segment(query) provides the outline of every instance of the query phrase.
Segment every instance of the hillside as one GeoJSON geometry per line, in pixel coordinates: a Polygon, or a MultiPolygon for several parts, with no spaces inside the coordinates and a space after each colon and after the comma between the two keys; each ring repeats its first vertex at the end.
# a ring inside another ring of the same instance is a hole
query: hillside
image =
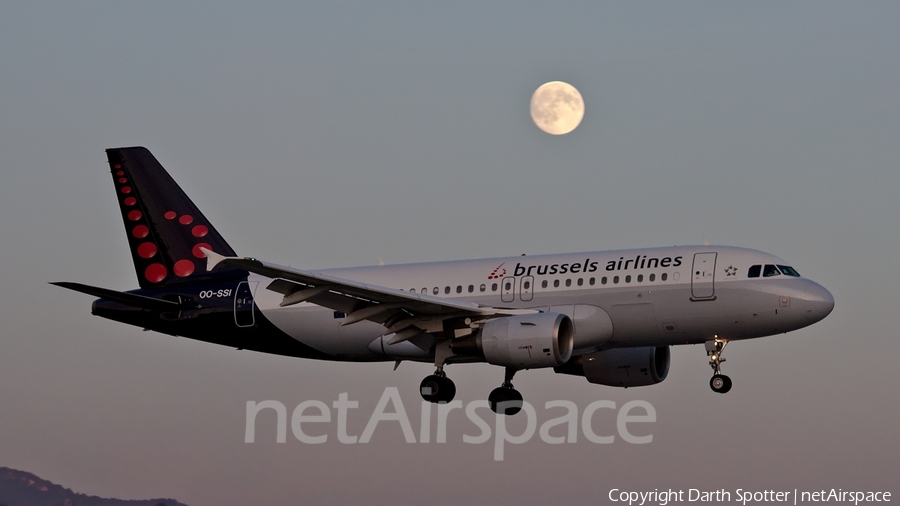
{"type": "Polygon", "coordinates": [[[0,467],[0,506],[152,506],[187,506],[172,499],[129,500],[115,499],[110,499],[76,493],[69,489],[40,478],[33,474],[4,467],[0,467]]]}

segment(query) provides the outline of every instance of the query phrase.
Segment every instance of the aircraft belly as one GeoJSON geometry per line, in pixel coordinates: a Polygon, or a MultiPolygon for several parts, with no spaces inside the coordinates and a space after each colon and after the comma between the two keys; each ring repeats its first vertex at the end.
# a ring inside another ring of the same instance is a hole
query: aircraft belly
{"type": "Polygon", "coordinates": [[[771,308],[764,315],[760,309],[747,309],[769,307],[773,301],[753,300],[753,292],[736,287],[718,287],[716,299],[691,301],[689,285],[682,285],[664,289],[649,290],[640,294],[640,299],[635,293],[621,293],[613,299],[605,301],[605,309],[609,313],[613,326],[613,336],[608,345],[613,346],[645,346],[668,345],[704,342],[716,335],[729,339],[743,339],[772,334],[774,328],[768,317],[771,308]]]}
{"type": "Polygon", "coordinates": [[[380,358],[368,351],[368,344],[382,334],[383,326],[364,321],[348,327],[339,326],[342,320],[334,317],[334,311],[314,305],[299,304],[282,308],[261,309],[264,315],[269,321],[283,332],[300,342],[317,350],[339,359],[356,360],[377,360],[380,358]]]}
{"type": "Polygon", "coordinates": [[[340,326],[342,318],[336,318],[333,310],[312,304],[302,303],[280,308],[280,303],[284,297],[280,294],[264,288],[273,280],[255,275],[250,278],[259,282],[259,288],[254,295],[257,307],[270,322],[280,330],[294,339],[312,348],[341,360],[356,360],[363,361],[384,359],[370,352],[367,345],[383,333],[383,326],[370,322],[362,322],[344,327],[340,326]]]}
{"type": "Polygon", "coordinates": [[[622,346],[636,346],[657,344],[661,342],[662,333],[658,324],[653,303],[637,303],[613,304],[607,310],[613,323],[613,333],[612,344],[622,346]]]}

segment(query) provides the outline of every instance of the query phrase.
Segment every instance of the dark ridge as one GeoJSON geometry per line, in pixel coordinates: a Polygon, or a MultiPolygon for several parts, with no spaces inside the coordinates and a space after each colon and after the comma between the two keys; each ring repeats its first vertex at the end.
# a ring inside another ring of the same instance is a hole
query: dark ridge
{"type": "Polygon", "coordinates": [[[0,506],[56,506],[60,505],[71,506],[187,506],[177,501],[172,499],[127,500],[106,498],[76,493],[69,489],[40,478],[33,474],[4,467],[0,467],[0,506]]]}

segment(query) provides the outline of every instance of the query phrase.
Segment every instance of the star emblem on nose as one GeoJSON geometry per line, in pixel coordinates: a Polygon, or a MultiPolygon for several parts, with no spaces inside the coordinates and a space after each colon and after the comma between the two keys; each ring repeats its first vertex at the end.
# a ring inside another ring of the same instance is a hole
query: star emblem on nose
{"type": "Polygon", "coordinates": [[[735,276],[737,272],[737,268],[732,265],[731,265],[725,269],[726,276],[730,277],[731,276],[735,276]]]}

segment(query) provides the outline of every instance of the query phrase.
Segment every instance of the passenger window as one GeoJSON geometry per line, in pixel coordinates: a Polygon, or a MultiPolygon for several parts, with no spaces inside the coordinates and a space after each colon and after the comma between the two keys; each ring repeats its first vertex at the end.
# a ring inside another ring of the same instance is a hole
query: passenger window
{"type": "Polygon", "coordinates": [[[433,292],[434,295],[438,295],[439,293],[439,289],[438,287],[434,287],[433,292]]]}
{"type": "Polygon", "coordinates": [[[625,280],[626,283],[630,283],[631,281],[631,275],[626,275],[625,280]]]}
{"type": "Polygon", "coordinates": [[[667,279],[667,273],[662,273],[661,275],[661,279],[662,281],[666,281],[667,279]]]}
{"type": "Polygon", "coordinates": [[[498,284],[493,282],[491,290],[495,292],[496,292],[498,288],[498,284]]]}
{"type": "Polygon", "coordinates": [[[469,285],[468,287],[468,291],[469,293],[473,293],[474,291],[474,285],[469,285]]]}
{"type": "Polygon", "coordinates": [[[649,279],[650,283],[651,282],[655,281],[655,274],[650,274],[649,279]]]}
{"type": "Polygon", "coordinates": [[[775,265],[767,264],[764,268],[763,273],[763,277],[769,277],[776,276],[781,274],[775,265]]]}
{"type": "Polygon", "coordinates": [[[758,278],[760,275],[762,265],[754,265],[749,268],[748,273],[748,278],[758,278]]]}
{"type": "Polygon", "coordinates": [[[553,286],[555,287],[559,287],[559,281],[557,278],[555,281],[554,279],[553,286]]]}
{"type": "Polygon", "coordinates": [[[643,275],[641,274],[637,276],[637,282],[642,282],[643,280],[643,275]]]}
{"type": "Polygon", "coordinates": [[[565,283],[567,287],[570,287],[571,285],[571,279],[566,279],[565,283]]]}
{"type": "Polygon", "coordinates": [[[614,284],[618,284],[619,280],[619,276],[614,276],[613,278],[613,282],[614,284]]]}
{"type": "Polygon", "coordinates": [[[584,285],[583,284],[583,279],[581,278],[580,277],[577,281],[577,285],[580,286],[584,285]]]}
{"type": "Polygon", "coordinates": [[[605,276],[601,278],[601,284],[603,285],[607,284],[607,276],[606,278],[605,276]]]}
{"type": "Polygon", "coordinates": [[[542,283],[542,288],[547,288],[548,284],[548,282],[547,280],[543,280],[542,283]]]}
{"type": "Polygon", "coordinates": [[[508,291],[511,290],[512,287],[511,282],[509,282],[507,281],[504,286],[506,287],[504,289],[508,291]]]}
{"type": "Polygon", "coordinates": [[[525,285],[522,287],[526,290],[530,289],[531,287],[530,281],[526,281],[522,284],[525,285]]]}
{"type": "Polygon", "coordinates": [[[421,290],[422,295],[423,294],[427,294],[427,288],[423,287],[421,290]]]}
{"type": "Polygon", "coordinates": [[[591,286],[595,285],[595,283],[596,279],[593,277],[589,279],[589,283],[591,286]]]}
{"type": "Polygon", "coordinates": [[[485,292],[486,290],[486,286],[485,284],[481,284],[480,287],[480,292],[485,292]]]}
{"type": "Polygon", "coordinates": [[[462,286],[460,285],[458,285],[456,289],[456,293],[462,293],[462,286]]]}
{"type": "Polygon", "coordinates": [[[799,273],[796,270],[789,266],[777,265],[777,266],[784,275],[795,277],[800,277],[799,273]]]}
{"type": "Polygon", "coordinates": [[[450,286],[446,286],[444,292],[445,294],[449,294],[451,289],[450,286]]]}

